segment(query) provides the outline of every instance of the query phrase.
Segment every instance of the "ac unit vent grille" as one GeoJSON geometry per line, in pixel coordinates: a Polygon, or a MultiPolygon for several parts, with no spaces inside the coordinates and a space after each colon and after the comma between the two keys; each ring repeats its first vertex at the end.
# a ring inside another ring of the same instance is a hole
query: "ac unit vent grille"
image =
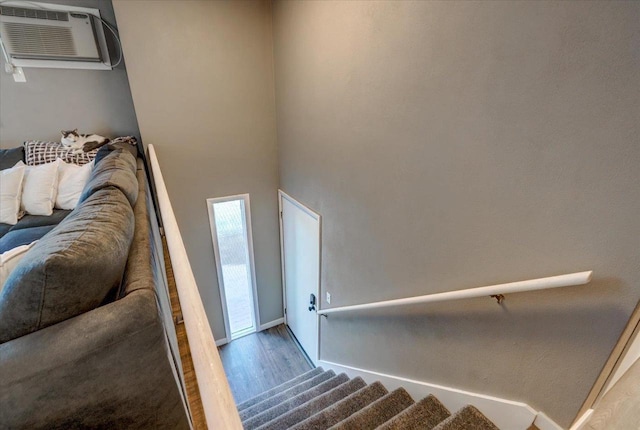
{"type": "Polygon", "coordinates": [[[76,50],[71,29],[66,27],[59,27],[55,26],[5,22],[3,25],[6,32],[11,49],[16,55],[31,55],[51,57],[59,57],[57,56],[71,57],[76,55],[76,50]]]}
{"type": "Polygon", "coordinates": [[[69,16],[67,12],[52,11],[48,10],[32,9],[16,7],[2,6],[0,9],[0,15],[27,18],[61,21],[69,21],[69,16]]]}

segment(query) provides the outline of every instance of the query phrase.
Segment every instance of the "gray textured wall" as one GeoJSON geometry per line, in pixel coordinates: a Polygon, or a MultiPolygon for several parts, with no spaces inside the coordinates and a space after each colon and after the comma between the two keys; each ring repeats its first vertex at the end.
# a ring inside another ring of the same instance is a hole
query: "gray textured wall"
{"type": "Polygon", "coordinates": [[[215,337],[219,339],[225,337],[206,202],[206,198],[250,193],[255,260],[261,322],[267,323],[283,316],[282,308],[277,199],[278,173],[277,160],[271,20],[271,3],[256,1],[239,2],[183,1],[113,1],[128,63],[128,70],[133,97],[144,142],[155,147],[189,258],[215,337]]]}
{"type": "Polygon", "coordinates": [[[568,426],[587,394],[639,298],[640,198],[640,25],[640,2],[285,2],[274,5],[274,35],[277,120],[281,187],[323,215],[322,294],[330,290],[334,306],[418,295],[594,269],[595,279],[589,286],[511,295],[502,308],[489,298],[322,319],[321,359],[527,402],[568,426]]]}
{"type": "MultiPolygon", "coordinates": [[[[0,74],[0,147],[8,148],[20,145],[23,141],[32,139],[58,141],[60,137],[60,130],[77,128],[84,133],[97,133],[112,137],[124,135],[139,135],[139,131],[124,63],[114,70],[109,71],[24,68],[27,83],[15,83],[12,76],[4,72],[4,58],[2,56],[0,74]]],[[[42,3],[71,4],[75,6],[100,8],[102,18],[113,25],[115,21],[111,0],[49,0],[42,3]]],[[[117,57],[117,48],[112,55],[114,62],[117,57]]]]}

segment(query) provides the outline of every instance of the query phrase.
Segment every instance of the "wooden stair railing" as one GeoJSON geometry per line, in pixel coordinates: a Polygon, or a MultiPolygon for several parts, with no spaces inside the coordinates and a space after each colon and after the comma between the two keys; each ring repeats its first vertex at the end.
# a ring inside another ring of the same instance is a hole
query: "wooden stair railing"
{"type": "Polygon", "coordinates": [[[242,430],[242,425],[236,407],[204,308],[170,201],[153,145],[149,145],[148,152],[161,216],[179,298],[195,371],[208,429],[242,430]]]}

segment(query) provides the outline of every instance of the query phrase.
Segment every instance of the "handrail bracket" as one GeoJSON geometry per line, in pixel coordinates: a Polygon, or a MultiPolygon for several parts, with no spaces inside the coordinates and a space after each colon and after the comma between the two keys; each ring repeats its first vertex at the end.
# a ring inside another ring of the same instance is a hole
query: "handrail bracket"
{"type": "Polygon", "coordinates": [[[495,298],[498,304],[502,304],[503,300],[504,302],[505,296],[502,294],[496,294],[489,297],[494,298],[495,298]]]}

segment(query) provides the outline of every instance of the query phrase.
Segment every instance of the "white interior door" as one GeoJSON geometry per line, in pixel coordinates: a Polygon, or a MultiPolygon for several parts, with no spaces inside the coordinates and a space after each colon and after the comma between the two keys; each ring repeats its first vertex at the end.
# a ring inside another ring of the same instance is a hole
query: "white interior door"
{"type": "Polygon", "coordinates": [[[320,301],[319,293],[320,277],[320,216],[280,190],[279,197],[281,216],[281,242],[284,288],[285,321],[310,359],[316,364],[318,358],[318,317],[316,311],[320,301]]]}

